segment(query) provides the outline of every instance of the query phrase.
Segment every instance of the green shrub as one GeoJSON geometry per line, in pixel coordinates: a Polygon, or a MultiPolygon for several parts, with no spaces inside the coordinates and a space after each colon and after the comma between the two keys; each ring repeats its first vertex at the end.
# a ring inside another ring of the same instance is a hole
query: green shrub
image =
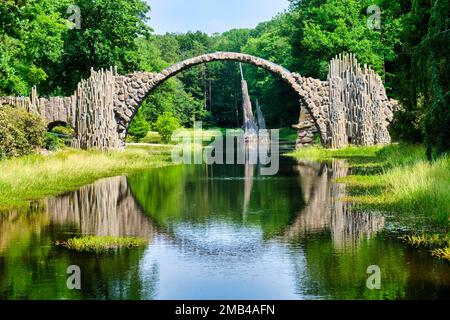
{"type": "Polygon", "coordinates": [[[163,142],[166,143],[170,142],[171,136],[173,132],[177,129],[181,127],[178,117],[177,119],[173,114],[169,112],[165,112],[164,114],[160,116],[154,125],[154,127],[161,137],[163,142]]]}
{"type": "Polygon", "coordinates": [[[65,141],[67,140],[58,137],[58,135],[52,132],[47,132],[45,136],[45,147],[47,150],[54,151],[62,148],[66,145],[65,141]]]}
{"type": "Polygon", "coordinates": [[[46,127],[44,121],[39,115],[30,113],[23,109],[6,106],[0,108],[0,158],[7,157],[16,157],[30,154],[35,150],[44,146],[45,142],[46,127]]]}
{"type": "Polygon", "coordinates": [[[51,131],[51,132],[62,136],[73,137],[75,133],[73,128],[69,127],[71,126],[66,126],[60,125],[59,126],[55,126],[51,131]]]}
{"type": "Polygon", "coordinates": [[[131,122],[130,127],[128,131],[128,135],[131,139],[134,142],[138,142],[147,135],[148,131],[150,130],[150,126],[149,124],[143,116],[141,111],[138,111],[138,112],[131,122]]]}

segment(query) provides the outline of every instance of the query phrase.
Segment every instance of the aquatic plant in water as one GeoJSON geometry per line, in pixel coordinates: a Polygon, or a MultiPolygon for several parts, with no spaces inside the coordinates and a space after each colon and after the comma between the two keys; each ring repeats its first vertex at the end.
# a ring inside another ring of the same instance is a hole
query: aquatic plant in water
{"type": "Polygon", "coordinates": [[[104,252],[112,250],[125,249],[142,246],[147,244],[147,241],[145,239],[132,237],[123,237],[101,236],[89,236],[85,237],[78,237],[69,239],[66,241],[57,241],[56,244],[57,246],[61,246],[71,250],[82,252],[104,252]]]}

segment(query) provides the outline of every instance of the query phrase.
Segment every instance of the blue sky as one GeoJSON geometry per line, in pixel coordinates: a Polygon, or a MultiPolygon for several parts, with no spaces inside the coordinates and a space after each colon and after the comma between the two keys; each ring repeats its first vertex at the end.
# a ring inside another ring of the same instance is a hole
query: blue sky
{"type": "Polygon", "coordinates": [[[269,20],[278,13],[288,8],[289,3],[288,0],[146,0],[151,7],[150,17],[151,19],[149,23],[158,35],[168,32],[180,32],[195,31],[199,30],[211,34],[218,32],[223,32],[235,28],[254,28],[258,23],[269,20]]]}

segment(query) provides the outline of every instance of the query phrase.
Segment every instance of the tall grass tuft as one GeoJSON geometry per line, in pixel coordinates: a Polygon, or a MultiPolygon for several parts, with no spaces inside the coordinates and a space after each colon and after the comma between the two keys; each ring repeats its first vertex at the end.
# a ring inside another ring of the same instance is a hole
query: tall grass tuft
{"type": "Polygon", "coordinates": [[[401,240],[406,241],[410,245],[417,247],[423,247],[432,248],[431,253],[434,256],[446,260],[450,260],[450,238],[449,234],[444,235],[440,234],[422,234],[420,235],[408,235],[400,237],[401,240]]]}
{"type": "Polygon", "coordinates": [[[435,249],[431,251],[432,255],[441,259],[448,260],[450,261],[450,246],[448,246],[444,248],[435,249]]]}
{"type": "Polygon", "coordinates": [[[386,191],[389,195],[392,202],[402,211],[414,212],[427,215],[443,224],[448,223],[450,212],[450,157],[444,157],[432,162],[420,161],[412,165],[405,165],[394,167],[385,173],[384,178],[387,183],[386,191]]]}

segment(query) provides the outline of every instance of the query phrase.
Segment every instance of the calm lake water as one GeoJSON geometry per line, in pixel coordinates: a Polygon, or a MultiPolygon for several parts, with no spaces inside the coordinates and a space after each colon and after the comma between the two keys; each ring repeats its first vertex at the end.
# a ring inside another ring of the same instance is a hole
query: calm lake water
{"type": "Polygon", "coordinates": [[[73,192],[35,204],[27,210],[0,213],[0,299],[425,299],[450,298],[450,265],[431,257],[427,251],[410,248],[398,240],[397,226],[390,216],[361,212],[340,200],[346,193],[345,186],[331,182],[348,174],[348,169],[340,162],[324,164],[301,162],[281,157],[280,172],[274,176],[261,176],[256,165],[185,165],[149,170],[132,176],[104,179],[73,192]],[[146,247],[105,254],[80,254],[55,246],[54,242],[80,235],[139,236],[149,241],[146,247]],[[81,268],[81,290],[67,290],[67,267],[76,264],[81,268]],[[381,272],[381,290],[369,290],[366,285],[368,277],[367,270],[370,265],[379,265],[381,272]]]}

